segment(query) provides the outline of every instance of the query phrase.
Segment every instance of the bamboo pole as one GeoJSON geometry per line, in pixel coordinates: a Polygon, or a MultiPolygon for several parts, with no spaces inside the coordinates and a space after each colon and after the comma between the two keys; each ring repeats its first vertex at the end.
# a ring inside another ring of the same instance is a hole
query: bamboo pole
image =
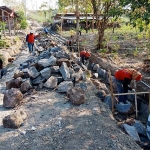
{"type": "Polygon", "coordinates": [[[150,115],[150,91],[149,93],[149,100],[148,109],[150,115]]]}
{"type": "MultiPolygon", "coordinates": [[[[138,95],[143,94],[149,94],[149,92],[133,92],[135,93],[131,92],[129,93],[120,93],[112,94],[116,96],[119,95],[131,95],[140,94],[138,95]]],[[[108,93],[108,95],[109,95],[109,94],[108,93]]]]}
{"type": "Polygon", "coordinates": [[[114,97],[113,90],[112,81],[110,69],[108,72],[110,85],[111,96],[112,104],[112,113],[114,116],[114,97]]]}
{"type": "MultiPolygon", "coordinates": [[[[135,93],[135,102],[136,114],[136,120],[138,116],[137,103],[137,94],[135,93]]],[[[134,79],[134,85],[135,91],[136,93],[136,81],[134,79]]]]}

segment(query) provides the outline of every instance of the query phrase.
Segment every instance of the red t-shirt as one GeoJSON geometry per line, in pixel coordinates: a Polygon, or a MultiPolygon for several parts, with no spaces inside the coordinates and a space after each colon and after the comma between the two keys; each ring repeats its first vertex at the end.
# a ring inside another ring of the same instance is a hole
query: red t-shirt
{"type": "Polygon", "coordinates": [[[124,70],[123,68],[122,70],[118,70],[115,74],[115,78],[119,80],[125,80],[123,79],[127,78],[132,80],[132,75],[124,70]]]}

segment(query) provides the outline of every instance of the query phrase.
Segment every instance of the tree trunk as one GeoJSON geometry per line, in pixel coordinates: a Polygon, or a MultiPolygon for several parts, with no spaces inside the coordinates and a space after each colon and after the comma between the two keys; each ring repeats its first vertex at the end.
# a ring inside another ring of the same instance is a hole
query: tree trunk
{"type": "Polygon", "coordinates": [[[104,36],[104,32],[106,27],[106,25],[108,21],[108,19],[103,18],[103,19],[98,21],[97,26],[99,39],[98,37],[98,45],[97,49],[100,50],[98,49],[103,48],[103,44],[102,44],[104,36]]]}

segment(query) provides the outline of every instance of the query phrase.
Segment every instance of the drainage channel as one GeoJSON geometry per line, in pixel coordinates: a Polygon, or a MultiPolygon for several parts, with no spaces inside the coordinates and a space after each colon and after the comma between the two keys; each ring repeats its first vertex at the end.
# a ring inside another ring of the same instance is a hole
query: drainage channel
{"type": "MultiPolygon", "coordinates": [[[[129,95],[128,97],[130,101],[132,107],[130,107],[130,109],[127,113],[122,111],[122,109],[127,109],[125,108],[129,106],[119,106],[119,108],[117,109],[115,109],[114,116],[120,125],[118,126],[122,128],[121,129],[126,131],[126,133],[127,133],[134,138],[132,134],[138,133],[137,134],[137,138],[139,138],[139,141],[137,142],[140,146],[146,150],[146,149],[150,149],[150,143],[146,133],[146,130],[147,118],[149,114],[148,111],[148,103],[146,99],[145,101],[145,94],[141,95],[136,99],[141,102],[140,106],[141,112],[144,114],[140,114],[137,119],[139,120],[134,119],[136,118],[136,115],[134,105],[134,97],[133,95],[129,95]],[[137,129],[135,133],[128,133],[133,131],[133,128],[137,129]],[[120,110],[120,112],[117,111],[120,110]]],[[[104,68],[103,70],[104,67],[99,65],[100,64],[95,62],[95,60],[98,58],[94,58],[90,60],[90,65],[89,63],[88,69],[91,70],[91,74],[92,74],[91,80],[93,80],[93,84],[94,84],[100,89],[98,94],[97,95],[102,101],[108,105],[111,110],[111,108],[112,106],[110,93],[109,88],[110,84],[107,72],[104,68]],[[105,90],[99,86],[101,85],[99,84],[105,84],[105,90]]],[[[50,31],[49,33],[56,42],[62,44],[66,43],[69,40],[63,37],[53,31],[50,31]]],[[[114,83],[115,85],[113,75],[112,77],[113,85],[114,83]]],[[[100,62],[102,61],[97,61],[100,62]]]]}

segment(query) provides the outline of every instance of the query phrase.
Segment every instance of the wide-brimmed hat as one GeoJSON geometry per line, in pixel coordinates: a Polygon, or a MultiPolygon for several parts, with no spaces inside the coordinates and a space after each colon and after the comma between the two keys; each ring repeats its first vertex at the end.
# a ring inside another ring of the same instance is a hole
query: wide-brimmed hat
{"type": "Polygon", "coordinates": [[[30,33],[34,33],[33,29],[32,31],[31,29],[30,33]]]}

